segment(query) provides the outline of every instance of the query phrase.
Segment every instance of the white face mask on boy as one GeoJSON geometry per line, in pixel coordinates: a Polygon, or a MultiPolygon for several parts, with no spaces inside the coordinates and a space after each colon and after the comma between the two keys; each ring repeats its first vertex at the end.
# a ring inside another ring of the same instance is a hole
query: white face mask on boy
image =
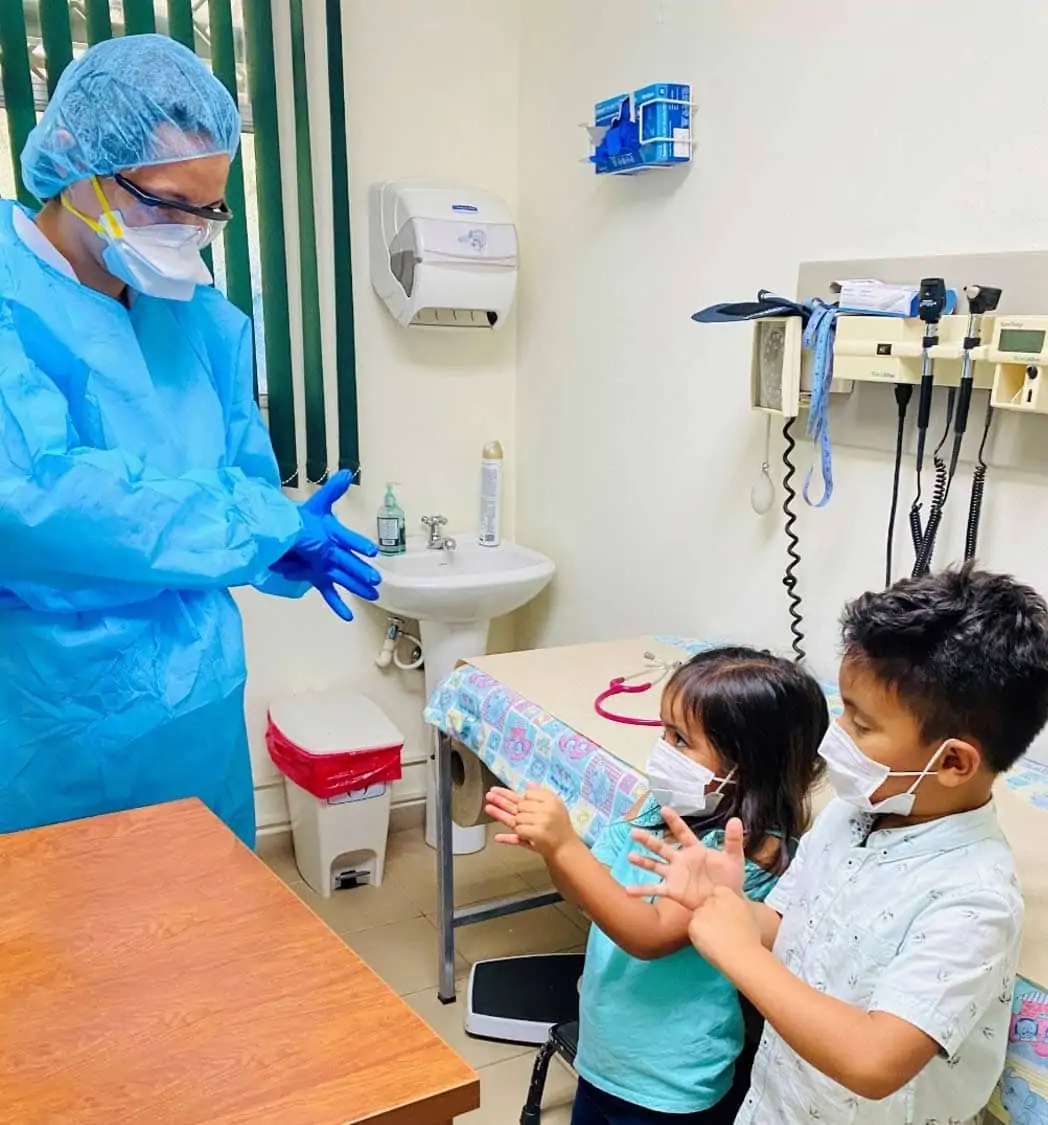
{"type": "Polygon", "coordinates": [[[838,797],[850,805],[864,812],[908,816],[912,812],[917,787],[922,779],[929,774],[949,743],[945,741],[932,756],[923,771],[891,771],[889,767],[868,758],[838,723],[832,722],[829,727],[818,751],[826,763],[830,782],[838,797]],[[916,779],[907,791],[873,802],[872,795],[890,777],[912,777],[916,779]]]}
{"type": "Polygon", "coordinates": [[[696,762],[660,737],[651,751],[646,768],[650,791],[661,806],[669,806],[681,816],[708,815],[716,811],[722,799],[724,787],[733,779],[734,769],[723,779],[718,779],[713,771],[696,762]],[[707,785],[720,780],[720,785],[711,792],[706,792],[707,785]]]}

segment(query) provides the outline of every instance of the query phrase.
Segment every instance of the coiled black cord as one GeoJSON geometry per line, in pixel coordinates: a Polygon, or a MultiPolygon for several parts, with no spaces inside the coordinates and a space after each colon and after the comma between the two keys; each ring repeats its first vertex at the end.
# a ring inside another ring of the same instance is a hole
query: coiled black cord
{"type": "Polygon", "coordinates": [[[886,555],[885,588],[892,584],[893,565],[893,549],[900,488],[901,471],[904,445],[905,425],[908,406],[913,394],[913,385],[900,383],[895,385],[895,397],[898,408],[898,424],[892,493],[886,543],[886,555]]]}
{"type": "MultiPolygon", "coordinates": [[[[916,493],[908,514],[908,519],[915,559],[919,556],[924,536],[924,532],[921,522],[922,494],[922,473],[919,469],[916,473],[916,493]]],[[[918,430],[916,461],[923,466],[924,449],[926,438],[926,429],[918,430]]]]}
{"type": "Polygon", "coordinates": [[[920,577],[929,573],[937,535],[952,478],[945,460],[941,454],[950,432],[957,396],[957,389],[950,387],[948,396],[945,423],[942,436],[934,451],[933,458],[935,479],[927,526],[917,551],[912,577],[920,577]]]}
{"type": "Polygon", "coordinates": [[[933,498],[922,544],[912,572],[912,577],[922,577],[929,573],[938,530],[940,525],[945,501],[948,494],[948,481],[945,463],[942,463],[942,473],[936,463],[936,481],[933,493],[933,498]]]}
{"type": "Polygon", "coordinates": [[[977,463],[973,473],[968,519],[966,532],[964,560],[968,561],[976,557],[978,537],[985,483],[988,467],[984,459],[984,452],[994,415],[992,404],[988,402],[982,436],[978,452],[977,463]]]}
{"type": "Polygon", "coordinates": [[[973,474],[968,521],[966,533],[964,560],[968,561],[976,558],[979,525],[984,492],[987,469],[986,465],[979,465],[974,469],[973,474]]]}
{"type": "Polygon", "coordinates": [[[783,455],[784,472],[783,487],[785,497],[782,507],[785,517],[784,530],[787,540],[786,554],[789,560],[782,580],[787,592],[789,604],[788,610],[791,620],[790,629],[793,639],[791,646],[797,662],[805,661],[802,601],[796,591],[797,583],[796,569],[801,561],[799,550],[800,541],[794,529],[797,517],[793,506],[798,496],[792,482],[796,472],[796,467],[790,457],[797,445],[792,435],[792,428],[796,418],[788,418],[784,425],[782,433],[785,444],[783,455]]]}
{"type": "Polygon", "coordinates": [[[920,511],[921,506],[920,495],[920,487],[919,484],[917,497],[908,514],[908,519],[914,551],[915,560],[919,557],[924,535],[924,530],[921,524],[920,511]]]}

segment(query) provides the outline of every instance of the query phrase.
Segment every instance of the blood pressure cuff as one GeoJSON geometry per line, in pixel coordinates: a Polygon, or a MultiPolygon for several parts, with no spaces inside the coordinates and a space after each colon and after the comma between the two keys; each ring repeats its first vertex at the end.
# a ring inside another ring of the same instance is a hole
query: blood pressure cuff
{"type": "Polygon", "coordinates": [[[798,316],[805,325],[812,312],[806,305],[781,297],[767,290],[760,290],[755,301],[733,302],[718,303],[693,313],[691,318],[698,323],[723,323],[756,320],[771,317],[798,316]]]}

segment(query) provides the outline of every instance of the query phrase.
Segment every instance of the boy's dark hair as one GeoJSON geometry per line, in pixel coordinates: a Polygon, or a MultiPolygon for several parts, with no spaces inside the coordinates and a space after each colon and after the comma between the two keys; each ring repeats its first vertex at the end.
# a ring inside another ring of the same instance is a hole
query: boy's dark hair
{"type": "MultiPolygon", "coordinates": [[[[829,723],[826,697],[818,682],[795,663],[765,651],[735,645],[702,651],[676,671],[664,690],[665,701],[678,697],[685,720],[696,723],[735,775],[714,815],[685,818],[698,834],[723,827],[732,816],[741,818],[746,830],[746,855],[753,856],[770,835],[777,834],[788,840],[798,837],[808,824],[810,791],[825,767],[817,752],[829,723]]],[[[780,874],[788,864],[789,852],[784,846],[770,869],[780,874]]]]}
{"type": "Polygon", "coordinates": [[[1048,719],[1048,603],[1032,589],[1007,576],[977,570],[969,563],[958,569],[901,581],[884,591],[863,594],[846,608],[842,620],[845,659],[862,662],[919,719],[923,738],[929,743],[950,737],[970,739],[979,747],[988,766],[995,774],[1006,770],[1025,752],[1048,719]]]}

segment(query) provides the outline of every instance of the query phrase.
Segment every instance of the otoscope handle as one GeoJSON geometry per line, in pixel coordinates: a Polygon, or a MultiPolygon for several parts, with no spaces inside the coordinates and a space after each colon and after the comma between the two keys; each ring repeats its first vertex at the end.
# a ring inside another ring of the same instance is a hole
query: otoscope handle
{"type": "Polygon", "coordinates": [[[970,377],[960,381],[955,412],[954,429],[955,434],[960,435],[964,434],[966,426],[973,389],[973,381],[970,377]]]}
{"type": "Polygon", "coordinates": [[[918,430],[926,430],[929,424],[933,397],[934,375],[930,373],[921,377],[917,421],[918,430]]]}

